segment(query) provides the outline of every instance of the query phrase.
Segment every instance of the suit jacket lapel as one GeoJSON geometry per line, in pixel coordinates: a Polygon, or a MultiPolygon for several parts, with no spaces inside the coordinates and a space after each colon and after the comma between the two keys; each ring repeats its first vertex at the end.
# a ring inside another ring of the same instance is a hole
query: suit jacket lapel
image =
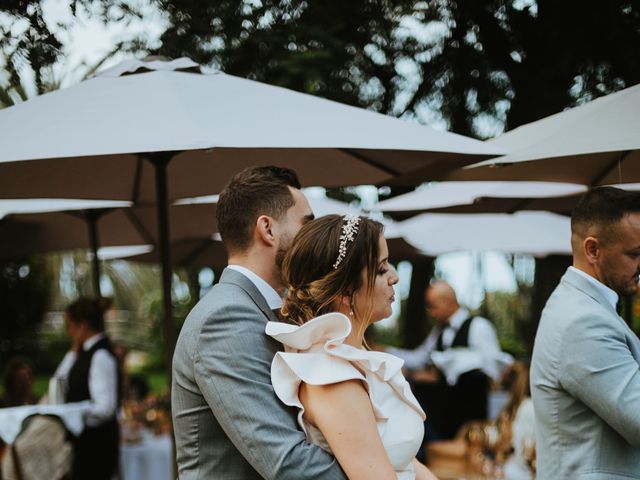
{"type": "Polygon", "coordinates": [[[269,307],[266,300],[251,280],[241,273],[237,271],[227,268],[225,268],[220,278],[220,283],[226,283],[235,285],[243,289],[250,297],[256,305],[263,313],[269,321],[278,321],[277,317],[269,307]]]}
{"type": "Polygon", "coordinates": [[[562,278],[561,281],[589,296],[609,310],[613,314],[617,317],[619,316],[615,309],[615,307],[611,305],[610,301],[588,280],[570,269],[568,269],[562,278]]]}

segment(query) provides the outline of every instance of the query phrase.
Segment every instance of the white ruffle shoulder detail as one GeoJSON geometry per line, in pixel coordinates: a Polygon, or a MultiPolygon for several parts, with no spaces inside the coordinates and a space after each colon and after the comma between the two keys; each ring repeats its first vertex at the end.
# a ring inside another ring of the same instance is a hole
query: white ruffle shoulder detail
{"type": "Polygon", "coordinates": [[[317,317],[300,326],[277,322],[267,322],[266,333],[284,345],[284,352],[277,352],[271,366],[271,376],[275,393],[284,404],[299,408],[298,422],[305,433],[308,441],[332,452],[321,431],[304,420],[304,408],[298,395],[301,382],[313,385],[326,385],[354,379],[361,380],[369,394],[381,439],[399,480],[413,479],[415,475],[411,463],[421,445],[424,432],[423,422],[426,417],[401,371],[403,360],[388,353],[364,350],[343,343],[351,331],[351,322],[345,315],[335,312],[317,317]]]}

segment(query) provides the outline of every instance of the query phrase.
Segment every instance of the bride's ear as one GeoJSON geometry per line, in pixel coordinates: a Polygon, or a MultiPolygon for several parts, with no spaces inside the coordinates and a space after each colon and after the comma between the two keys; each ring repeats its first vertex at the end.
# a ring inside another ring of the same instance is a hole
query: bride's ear
{"type": "Polygon", "coordinates": [[[346,312],[350,312],[350,315],[353,310],[353,297],[351,293],[347,293],[347,294],[340,296],[339,303],[340,301],[340,311],[346,312]]]}

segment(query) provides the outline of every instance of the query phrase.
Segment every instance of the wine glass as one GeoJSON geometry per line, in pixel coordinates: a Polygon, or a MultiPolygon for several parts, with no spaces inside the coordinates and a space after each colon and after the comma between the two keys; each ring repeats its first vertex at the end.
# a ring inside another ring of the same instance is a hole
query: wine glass
{"type": "Polygon", "coordinates": [[[525,461],[534,478],[536,473],[536,444],[535,437],[526,437],[523,441],[523,452],[522,454],[525,461]]]}
{"type": "Polygon", "coordinates": [[[485,461],[483,467],[483,474],[491,477],[494,473],[495,467],[495,461],[497,454],[497,450],[500,440],[500,433],[497,425],[493,422],[487,422],[483,428],[483,448],[485,455],[485,461]]]}
{"type": "Polygon", "coordinates": [[[484,460],[483,446],[484,440],[483,424],[480,422],[471,422],[468,427],[465,433],[465,438],[467,445],[467,462],[470,470],[477,473],[481,473],[484,460]]]}

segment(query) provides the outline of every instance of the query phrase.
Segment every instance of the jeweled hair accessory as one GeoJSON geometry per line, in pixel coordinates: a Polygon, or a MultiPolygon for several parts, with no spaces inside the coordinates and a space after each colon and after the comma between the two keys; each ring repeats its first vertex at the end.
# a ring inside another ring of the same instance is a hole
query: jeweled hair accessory
{"type": "Polygon", "coordinates": [[[340,240],[338,256],[335,263],[333,265],[333,269],[336,269],[344,259],[346,255],[348,242],[353,242],[358,231],[358,226],[361,218],[358,216],[348,214],[348,215],[343,216],[344,225],[343,223],[340,240]]]}

